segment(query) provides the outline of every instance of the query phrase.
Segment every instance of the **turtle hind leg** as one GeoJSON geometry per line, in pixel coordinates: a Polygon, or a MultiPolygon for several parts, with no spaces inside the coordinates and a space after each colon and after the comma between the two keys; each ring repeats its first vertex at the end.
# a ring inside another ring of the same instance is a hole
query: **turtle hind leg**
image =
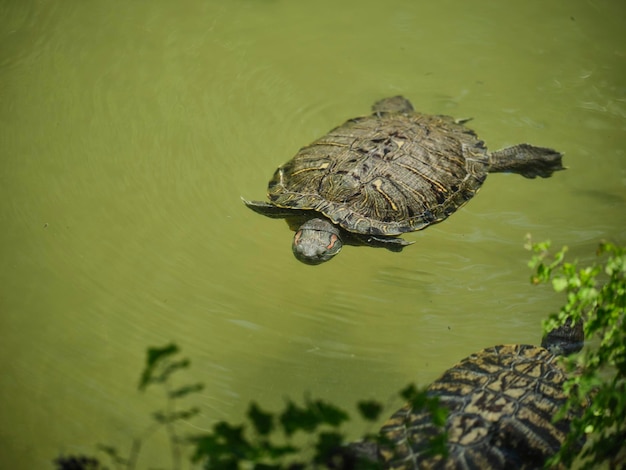
{"type": "Polygon", "coordinates": [[[489,172],[507,172],[516,173],[528,178],[534,178],[538,176],[544,178],[550,177],[555,171],[564,170],[565,168],[562,164],[562,159],[563,155],[555,150],[547,148],[533,146],[528,144],[521,144],[499,150],[490,154],[489,166],[489,172]]]}

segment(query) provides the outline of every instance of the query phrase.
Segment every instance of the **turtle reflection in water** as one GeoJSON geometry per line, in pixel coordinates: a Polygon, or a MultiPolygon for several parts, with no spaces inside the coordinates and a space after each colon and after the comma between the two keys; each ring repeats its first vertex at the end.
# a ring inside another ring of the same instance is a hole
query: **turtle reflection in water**
{"type": "Polygon", "coordinates": [[[556,453],[564,442],[572,421],[581,410],[573,411],[554,422],[555,416],[568,399],[563,387],[567,377],[565,370],[558,364],[559,356],[579,351],[583,345],[584,337],[582,321],[573,325],[567,324],[552,331],[542,340],[542,347],[524,344],[494,346],[472,354],[447,371],[427,388],[427,395],[438,398],[440,405],[448,410],[446,424],[448,457],[432,456],[430,440],[440,433],[427,409],[414,409],[409,403],[396,412],[380,429],[380,444],[370,441],[351,444],[348,449],[362,461],[370,461],[386,469],[503,469],[542,469],[547,459],[556,453]]]}
{"type": "Polygon", "coordinates": [[[302,262],[315,265],[329,260],[341,250],[343,244],[366,245],[398,251],[410,243],[397,236],[403,233],[420,230],[445,219],[472,198],[490,172],[514,172],[528,178],[549,177],[555,171],[563,169],[561,154],[555,150],[521,144],[490,153],[473,131],[451,117],[417,113],[407,99],[397,96],[374,103],[372,115],[352,119],[302,149],[289,161],[277,169],[268,186],[269,202],[243,200],[250,209],[271,218],[285,218],[295,233],[292,246],[295,256],[302,262]]]}

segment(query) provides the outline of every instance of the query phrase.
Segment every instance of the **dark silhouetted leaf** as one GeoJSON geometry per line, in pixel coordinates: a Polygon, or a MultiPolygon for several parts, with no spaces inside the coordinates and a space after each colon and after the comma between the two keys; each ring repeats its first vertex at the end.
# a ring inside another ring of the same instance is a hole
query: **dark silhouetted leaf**
{"type": "Polygon", "coordinates": [[[377,421],[379,418],[383,409],[383,407],[381,403],[374,401],[360,401],[357,405],[358,409],[360,413],[363,418],[369,421],[377,421]]]}
{"type": "Polygon", "coordinates": [[[166,424],[180,420],[186,420],[190,419],[198,414],[200,410],[197,408],[191,408],[193,409],[172,412],[166,413],[160,411],[153,413],[153,416],[156,421],[162,424],[166,424]]]}
{"type": "Polygon", "coordinates": [[[97,444],[97,448],[104,453],[110,457],[116,464],[121,465],[128,465],[128,460],[120,456],[120,455],[115,447],[101,444],[97,444]]]}
{"type": "Polygon", "coordinates": [[[287,436],[292,436],[297,430],[313,431],[319,423],[319,419],[309,410],[300,407],[291,401],[288,401],[284,411],[280,415],[279,420],[287,436]]]}
{"type": "Polygon", "coordinates": [[[104,469],[96,458],[84,456],[80,455],[81,456],[63,456],[55,459],[53,463],[55,464],[57,470],[97,470],[104,469]]]}
{"type": "Polygon", "coordinates": [[[338,455],[343,455],[342,449],[343,437],[341,434],[334,432],[321,432],[318,436],[318,440],[315,446],[316,450],[316,454],[314,458],[314,461],[319,464],[327,463],[331,460],[331,456],[338,455]]]}
{"type": "Polygon", "coordinates": [[[202,391],[204,388],[204,384],[200,383],[184,386],[178,389],[169,392],[169,397],[173,399],[177,399],[185,396],[189,394],[202,391]]]}
{"type": "Polygon", "coordinates": [[[400,391],[400,396],[407,401],[411,401],[417,394],[418,396],[418,390],[414,384],[410,384],[400,391]]]}
{"type": "Polygon", "coordinates": [[[257,433],[264,436],[268,435],[274,428],[273,421],[273,415],[269,413],[263,412],[255,402],[251,402],[248,413],[248,417],[252,423],[257,433]]]}
{"type": "Polygon", "coordinates": [[[146,364],[141,377],[139,387],[140,390],[144,390],[147,385],[152,382],[153,372],[160,362],[169,357],[179,352],[179,347],[173,343],[160,348],[154,347],[148,348],[146,360],[146,364]]]}
{"type": "Polygon", "coordinates": [[[174,362],[168,362],[162,366],[162,370],[158,371],[158,376],[155,372],[152,377],[152,382],[159,383],[165,383],[169,378],[171,374],[179,370],[184,369],[189,367],[191,363],[189,359],[185,358],[174,362]]]}
{"type": "Polygon", "coordinates": [[[319,422],[336,427],[349,419],[349,417],[347,413],[338,407],[328,402],[320,400],[316,400],[308,403],[313,414],[317,415],[319,422]]]}

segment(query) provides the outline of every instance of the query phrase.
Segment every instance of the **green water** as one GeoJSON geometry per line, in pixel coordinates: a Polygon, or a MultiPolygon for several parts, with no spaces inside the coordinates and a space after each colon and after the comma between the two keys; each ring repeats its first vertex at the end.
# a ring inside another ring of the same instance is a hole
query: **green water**
{"type": "MultiPolygon", "coordinates": [[[[606,0],[497,2],[487,1],[211,1],[0,1],[0,250],[0,466],[10,468],[51,468],[50,460],[61,453],[93,453],[96,443],[112,444],[124,451],[150,422],[149,414],[163,403],[157,390],[140,395],[136,389],[146,347],[176,341],[194,363],[188,381],[203,381],[207,388],[194,401],[202,414],[182,427],[182,433],[209,429],[216,420],[240,421],[249,399],[276,410],[287,395],[297,399],[308,393],[351,409],[357,398],[376,398],[385,402],[410,380],[424,385],[468,353],[500,342],[538,342],[540,320],[562,301],[547,288],[529,286],[525,234],[570,246],[573,257],[590,258],[600,238],[626,243],[626,68],[625,3],[606,0]],[[367,113],[374,100],[397,94],[408,96],[419,111],[474,118],[471,125],[492,149],[525,141],[562,150],[568,170],[546,180],[527,180],[514,175],[491,175],[476,198],[444,223],[405,237],[416,243],[400,254],[347,246],[335,260],[317,267],[302,266],[290,253],[291,234],[284,222],[261,217],[243,207],[239,196],[261,200],[274,169],[304,145],[351,117],[367,113]]],[[[140,467],[169,466],[164,435],[146,442],[140,467]]]]}

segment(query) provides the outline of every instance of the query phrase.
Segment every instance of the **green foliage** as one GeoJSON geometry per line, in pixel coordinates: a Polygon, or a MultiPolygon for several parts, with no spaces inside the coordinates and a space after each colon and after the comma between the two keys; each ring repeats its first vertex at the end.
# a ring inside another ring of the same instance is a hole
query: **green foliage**
{"type": "MultiPolygon", "coordinates": [[[[236,425],[223,421],[214,424],[211,432],[182,437],[176,431],[176,423],[194,417],[198,412],[198,408],[179,409],[178,401],[202,390],[202,384],[192,384],[172,389],[173,374],[190,366],[190,360],[178,357],[180,350],[176,345],[171,344],[160,348],[149,348],[138,389],[144,391],[153,384],[165,390],[165,407],[153,413],[154,424],[139,438],[134,440],[128,457],[123,456],[115,447],[100,445],[98,449],[106,455],[115,468],[131,470],[135,468],[143,442],[159,429],[166,428],[172,449],[172,468],[179,469],[182,463],[183,446],[192,447],[192,461],[208,470],[231,470],[245,468],[261,470],[300,469],[317,467],[350,468],[378,468],[377,464],[347,444],[341,428],[350,418],[347,412],[328,402],[305,397],[303,405],[287,399],[282,411],[275,413],[264,410],[255,402],[250,403],[244,424],[236,425]]],[[[425,392],[410,384],[400,395],[416,409],[425,408],[430,412],[438,425],[443,426],[448,412],[439,407],[437,399],[429,397],[425,392]]],[[[98,460],[88,457],[70,457],[59,457],[55,462],[59,470],[104,469],[98,460]]],[[[383,410],[383,405],[375,401],[361,401],[356,405],[361,418],[370,423],[378,421],[383,410]]],[[[443,432],[432,437],[432,453],[445,455],[447,435],[443,432]]],[[[375,449],[377,436],[369,436],[365,445],[368,457],[375,449]]]]}
{"type": "Polygon", "coordinates": [[[600,243],[597,253],[598,260],[590,266],[582,267],[576,262],[565,262],[566,246],[551,256],[549,241],[534,244],[529,240],[528,246],[534,253],[529,265],[535,272],[531,279],[534,284],[551,283],[554,291],[566,293],[566,303],[544,323],[544,332],[568,322],[584,319],[584,329],[587,346],[581,353],[571,356],[567,360],[568,367],[576,372],[566,385],[570,397],[560,416],[569,411],[584,409],[582,417],[573,421],[571,432],[560,451],[549,464],[555,465],[559,462],[569,467],[576,458],[581,468],[595,468],[603,462],[611,468],[624,468],[626,463],[626,324],[624,317],[626,302],[626,249],[607,242],[600,243]],[[578,456],[574,451],[576,446],[584,437],[588,437],[588,443],[578,456]]]}
{"type": "MultiPolygon", "coordinates": [[[[333,465],[337,468],[370,468],[374,464],[363,461],[346,447],[345,436],[340,427],[350,419],[347,412],[328,402],[305,397],[303,405],[287,399],[283,410],[277,413],[266,412],[255,402],[250,403],[246,416],[248,421],[240,426],[222,421],[215,424],[211,432],[187,437],[184,442],[193,446],[193,461],[201,464],[207,470],[226,470],[242,468],[265,469],[294,469],[333,465]],[[304,439],[305,444],[297,444],[304,439]]],[[[188,359],[178,359],[179,348],[174,343],[161,348],[149,348],[146,363],[138,388],[143,391],[152,383],[166,388],[167,408],[154,413],[155,423],[168,427],[172,443],[176,448],[183,440],[173,431],[175,422],[192,417],[199,411],[195,408],[180,411],[174,408],[174,401],[204,389],[201,384],[188,385],[171,390],[170,383],[173,373],[188,367],[190,363],[188,359]]],[[[427,396],[426,392],[411,385],[403,391],[402,397],[411,402],[415,408],[427,407],[441,427],[445,423],[446,411],[439,408],[437,400],[427,396]]],[[[361,401],[356,405],[361,417],[366,421],[373,422],[379,419],[384,406],[374,401],[361,401]]],[[[446,435],[442,433],[433,437],[433,454],[445,453],[446,435]]],[[[113,448],[108,453],[118,465],[130,461],[120,457],[113,448]]],[[[177,451],[173,459],[176,469],[180,462],[177,451]]]]}
{"type": "Polygon", "coordinates": [[[348,414],[332,405],[319,400],[313,401],[307,399],[303,407],[289,400],[280,414],[274,414],[263,410],[254,401],[250,404],[247,414],[249,425],[234,426],[225,422],[215,424],[212,432],[194,437],[195,448],[194,461],[203,461],[205,469],[218,469],[237,468],[246,463],[253,468],[287,468],[284,462],[289,460],[291,465],[305,465],[302,455],[302,449],[290,442],[290,438],[299,431],[316,437],[314,458],[323,459],[336,446],[341,445],[343,437],[338,431],[339,426],[348,419],[348,414]]]}
{"type": "Polygon", "coordinates": [[[419,390],[412,384],[401,390],[400,395],[410,403],[414,410],[419,410],[424,409],[428,411],[434,425],[439,428],[439,432],[428,438],[429,448],[426,454],[432,456],[439,455],[445,459],[448,455],[448,436],[445,427],[449,411],[447,408],[440,406],[438,397],[429,396],[424,390],[419,390]]]}
{"type": "MultiPolygon", "coordinates": [[[[334,468],[375,468],[375,464],[359,457],[348,450],[341,425],[351,419],[345,411],[325,401],[305,398],[303,406],[287,399],[283,411],[274,414],[263,410],[255,402],[251,403],[247,415],[249,423],[237,426],[222,422],[215,424],[211,432],[194,438],[195,447],[194,462],[202,461],[205,469],[217,470],[245,468],[262,469],[291,469],[334,466],[334,468]],[[305,444],[298,445],[295,438],[305,436],[305,444]]],[[[436,400],[427,396],[425,391],[410,385],[401,395],[418,407],[426,406],[434,415],[446,417],[437,405],[436,400]]],[[[384,406],[374,401],[362,401],[357,404],[357,409],[364,420],[372,422],[378,420],[384,406]]],[[[436,447],[432,453],[440,453],[441,445],[446,439],[437,434],[434,440],[436,447]]]]}
{"type": "MultiPolygon", "coordinates": [[[[179,410],[179,401],[204,389],[203,383],[189,384],[172,390],[172,377],[174,373],[190,367],[190,359],[177,357],[180,351],[177,345],[170,344],[160,348],[149,348],[147,352],[146,363],[141,375],[138,389],[143,393],[150,385],[157,385],[164,390],[165,404],[163,409],[155,411],[152,416],[154,423],[147,428],[141,436],[133,440],[128,456],[123,455],[116,447],[100,444],[97,449],[106,455],[114,468],[124,470],[132,470],[136,468],[138,458],[144,441],[150,438],[157,430],[164,429],[168,436],[171,449],[171,468],[175,470],[182,468],[183,447],[186,443],[184,438],[177,433],[176,424],[182,420],[187,420],[198,414],[199,409],[194,407],[179,410]]],[[[55,460],[58,470],[88,470],[107,469],[95,458],[79,457],[62,457],[55,460]]]]}
{"type": "Polygon", "coordinates": [[[144,391],[148,385],[157,383],[162,384],[167,383],[172,373],[178,370],[189,367],[190,361],[185,358],[172,362],[171,357],[179,352],[178,345],[171,344],[161,348],[149,348],[146,360],[146,365],[140,379],[139,390],[144,391]]]}

